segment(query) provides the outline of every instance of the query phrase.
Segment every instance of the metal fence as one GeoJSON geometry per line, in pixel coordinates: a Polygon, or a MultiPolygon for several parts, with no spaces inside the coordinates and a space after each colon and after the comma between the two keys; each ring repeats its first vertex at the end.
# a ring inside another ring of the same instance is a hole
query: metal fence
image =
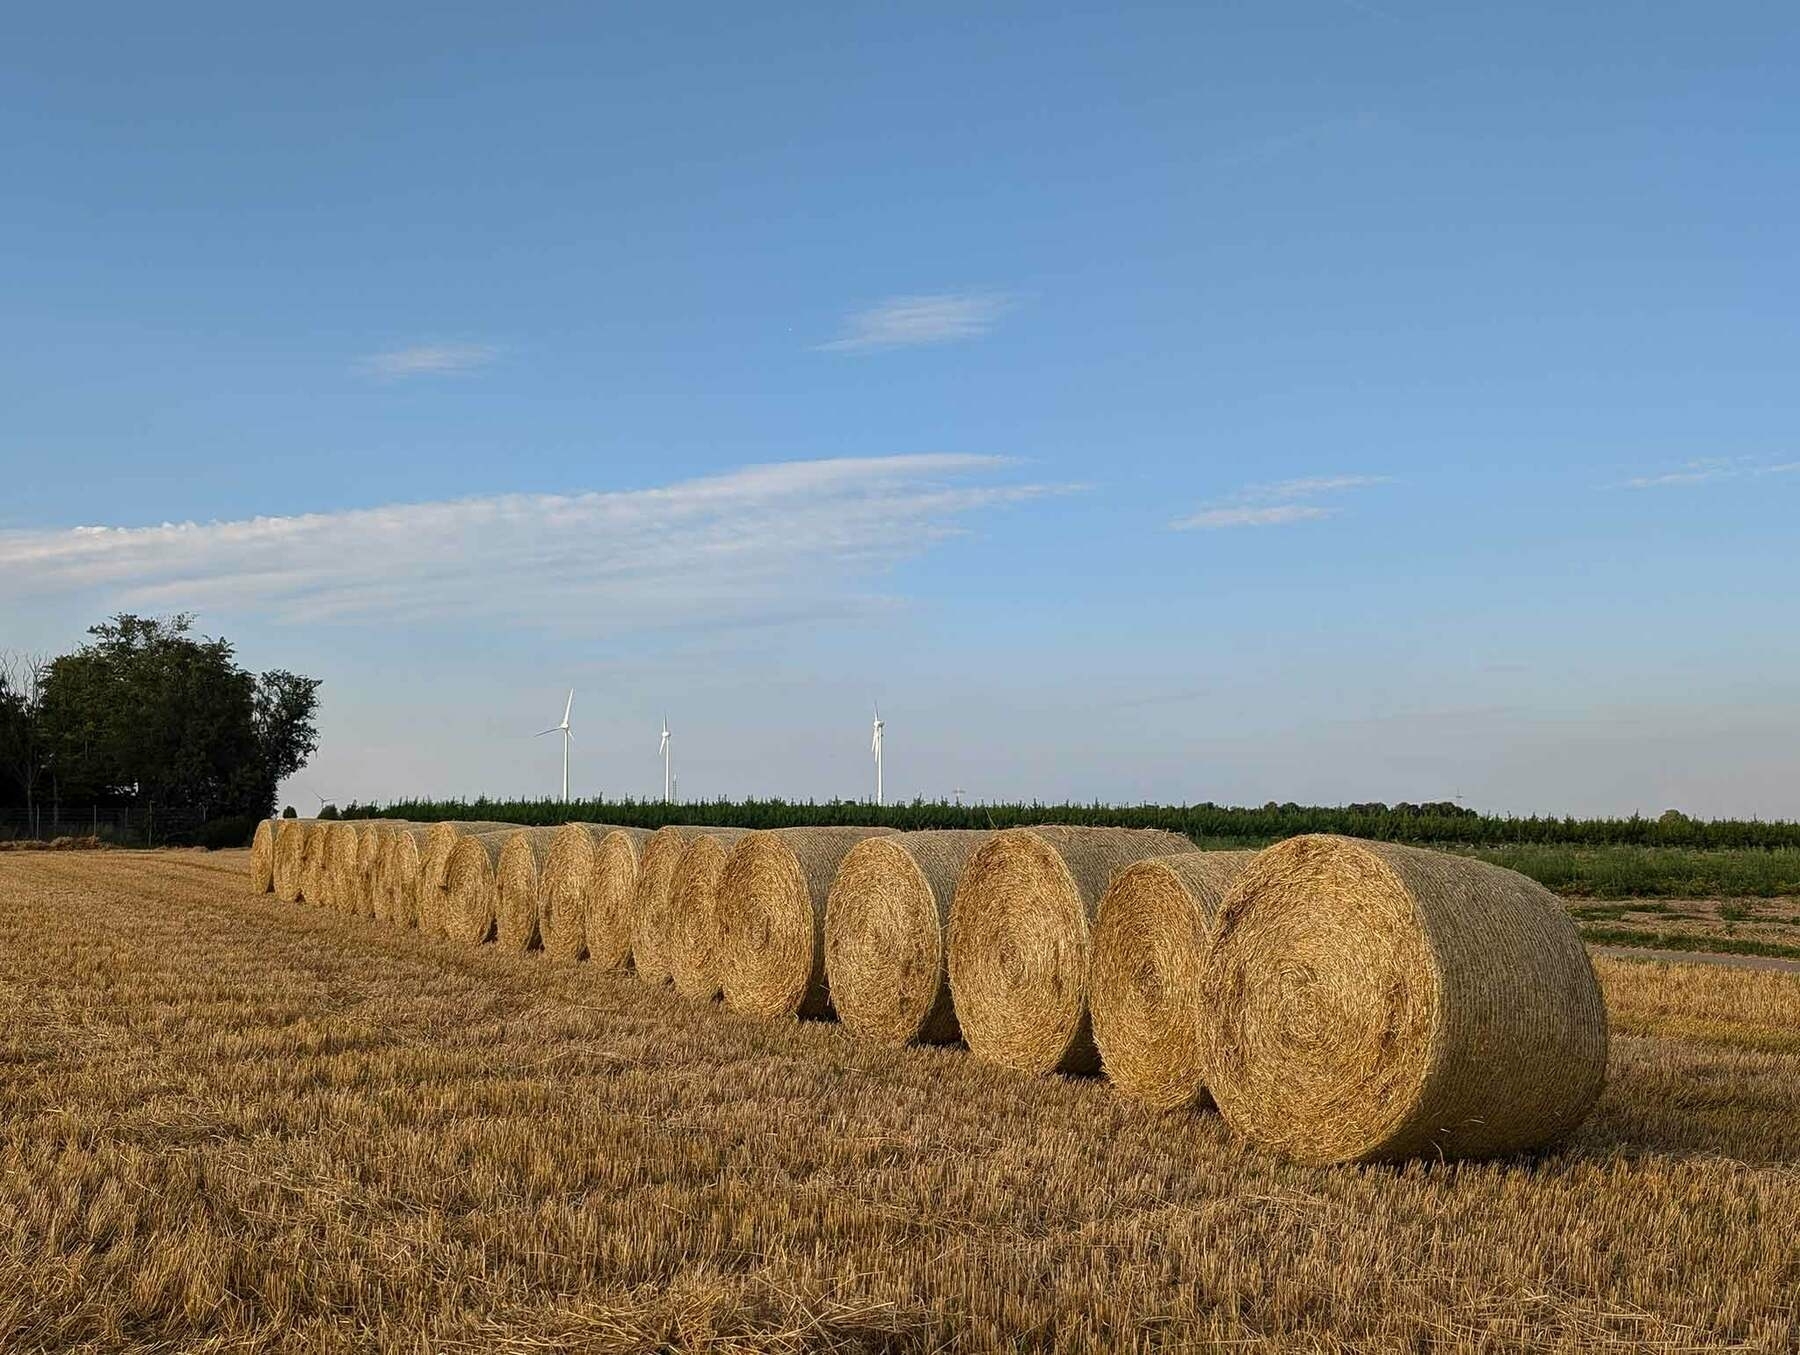
{"type": "Polygon", "coordinates": [[[197,808],[150,806],[77,808],[58,804],[10,808],[0,807],[0,840],[27,839],[48,841],[64,837],[96,837],[108,842],[137,846],[176,845],[193,841],[206,818],[197,808]]]}

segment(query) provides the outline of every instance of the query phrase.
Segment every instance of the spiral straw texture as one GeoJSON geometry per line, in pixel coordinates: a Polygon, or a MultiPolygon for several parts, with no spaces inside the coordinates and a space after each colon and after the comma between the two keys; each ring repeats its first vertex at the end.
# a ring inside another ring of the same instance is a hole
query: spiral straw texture
{"type": "Polygon", "coordinates": [[[936,830],[869,838],[854,844],[842,860],[829,894],[825,920],[824,961],[831,1002],[845,1028],[860,1037],[891,1045],[955,1042],[960,1036],[948,982],[945,936],[958,878],[970,855],[995,835],[985,830],[936,830]]]}
{"type": "Polygon", "coordinates": [[[590,962],[608,969],[623,969],[630,960],[640,857],[651,834],[648,830],[626,827],[613,829],[596,845],[585,903],[585,925],[586,947],[590,962]]]}
{"type": "Polygon", "coordinates": [[[445,881],[449,856],[460,838],[484,833],[516,829],[519,825],[493,821],[446,820],[431,825],[422,853],[416,894],[417,902],[418,929],[427,936],[444,935],[446,906],[445,881]]]}
{"type": "Polygon", "coordinates": [[[301,896],[305,841],[311,820],[283,819],[276,822],[272,866],[272,880],[276,897],[283,902],[295,902],[301,896]]]}
{"type": "Polygon", "coordinates": [[[419,928],[419,890],[423,857],[432,829],[421,825],[407,825],[389,834],[382,845],[378,864],[379,888],[382,896],[381,915],[397,927],[419,928]]]}
{"type": "Polygon", "coordinates": [[[442,933],[452,940],[471,946],[484,944],[494,936],[498,906],[498,883],[496,873],[501,853],[507,842],[522,830],[515,826],[498,831],[459,836],[450,851],[445,870],[442,909],[442,933]]]}
{"type": "Polygon", "coordinates": [[[717,968],[725,999],[735,1011],[766,1017],[823,1017],[831,1012],[824,958],[824,937],[828,897],[844,856],[862,840],[892,835],[892,829],[851,827],[812,827],[751,832],[735,844],[725,865],[717,896],[717,968]]]}
{"type": "Polygon", "coordinates": [[[706,830],[694,826],[670,825],[657,829],[644,843],[640,852],[632,914],[631,951],[632,965],[641,980],[656,987],[672,980],[669,953],[674,922],[669,894],[675,869],[689,840],[706,830]]]}
{"type": "Polygon", "coordinates": [[[721,928],[719,913],[719,886],[730,847],[746,834],[742,829],[715,829],[697,835],[687,841],[670,877],[666,955],[672,980],[679,993],[697,1000],[709,1001],[720,995],[723,983],[718,965],[721,928]]]}
{"type": "Polygon", "coordinates": [[[271,820],[264,818],[259,821],[254,833],[251,848],[250,891],[257,894],[268,893],[273,889],[274,844],[275,830],[271,820]]]}
{"type": "Polygon", "coordinates": [[[385,921],[384,910],[385,902],[380,884],[378,865],[381,850],[387,839],[404,824],[399,820],[382,818],[355,821],[357,847],[353,889],[355,909],[360,915],[385,921]]]}
{"type": "Polygon", "coordinates": [[[328,823],[313,822],[302,840],[302,856],[300,868],[300,897],[315,907],[328,907],[327,862],[328,823]]]}
{"type": "Polygon", "coordinates": [[[506,841],[496,863],[496,942],[503,950],[524,951],[539,945],[539,900],[542,870],[559,830],[555,826],[517,829],[506,841]]]}
{"type": "Polygon", "coordinates": [[[1201,973],[1213,923],[1227,889],[1254,857],[1254,852],[1193,852],[1135,862],[1117,873],[1099,905],[1092,935],[1093,956],[1089,998],[1094,1036],[1105,1073],[1122,1092],[1159,1110],[1209,1104],[1203,1084],[1202,1059],[1212,1022],[1200,999],[1201,973]]]}
{"type": "Polygon", "coordinates": [[[1050,826],[1002,831],[972,854],[959,879],[949,926],[948,972],[956,1012],[968,1047],[980,1057],[1027,1073],[1092,1073],[1100,1066],[1088,1015],[1091,916],[1116,871],[1133,861],[1194,851],[1186,837],[1154,830],[1050,826]]]}
{"type": "Polygon", "coordinates": [[[1519,874],[1469,859],[1389,844],[1312,834],[1263,851],[1240,876],[1222,904],[1205,963],[1202,998],[1216,1018],[1206,1060],[1206,1082],[1227,1123],[1251,1141],[1306,1163],[1495,1156],[1541,1146],[1581,1122],[1604,1087],[1608,1046],[1606,1013],[1596,978],[1573,923],[1554,895],[1519,874]]]}

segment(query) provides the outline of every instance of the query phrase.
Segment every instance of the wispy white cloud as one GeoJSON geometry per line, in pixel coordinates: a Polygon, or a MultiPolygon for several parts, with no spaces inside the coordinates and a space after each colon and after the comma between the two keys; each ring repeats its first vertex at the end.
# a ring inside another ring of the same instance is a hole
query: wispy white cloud
{"type": "Polygon", "coordinates": [[[1173,530],[1203,530],[1224,528],[1274,526],[1322,519],[1336,515],[1338,510],[1312,501],[1321,497],[1390,482],[1389,476],[1363,474],[1340,474],[1294,478],[1277,482],[1247,485],[1225,500],[1206,506],[1192,515],[1171,522],[1173,530]]]}
{"type": "Polygon", "coordinates": [[[1753,457],[1739,456],[1693,459],[1674,469],[1630,477],[1618,483],[1616,488],[1649,489],[1695,485],[1728,480],[1794,473],[1800,470],[1800,461],[1775,463],[1753,457]]]}
{"type": "Polygon", "coordinates": [[[0,532],[0,575],[24,594],[92,593],[119,607],[254,610],[278,620],[404,620],[452,615],[530,623],[657,629],[696,624],[757,624],[845,609],[864,596],[869,575],[960,533],[974,514],[1064,490],[1065,486],[1007,481],[1007,459],[978,455],[932,454],[780,463],[648,489],[561,495],[516,494],[236,521],[0,532]]]}
{"type": "Polygon", "coordinates": [[[1335,510],[1314,504],[1289,503],[1263,506],[1232,506],[1204,509],[1186,518],[1178,520],[1171,525],[1178,530],[1192,530],[1237,527],[1273,526],[1320,519],[1331,516],[1335,510]]]}
{"type": "Polygon", "coordinates": [[[847,317],[841,336],[818,346],[820,351],[855,352],[953,342],[986,334],[1010,305],[1010,299],[999,293],[945,293],[929,295],[898,296],[847,317]]]}
{"type": "Polygon", "coordinates": [[[493,345],[464,343],[417,345],[369,354],[358,361],[358,369],[367,375],[389,379],[471,371],[488,365],[498,357],[499,349],[493,345]]]}

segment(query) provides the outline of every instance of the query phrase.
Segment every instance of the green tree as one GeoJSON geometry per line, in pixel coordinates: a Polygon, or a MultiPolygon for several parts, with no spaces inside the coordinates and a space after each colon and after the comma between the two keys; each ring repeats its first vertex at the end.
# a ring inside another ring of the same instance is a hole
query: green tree
{"type": "Polygon", "coordinates": [[[39,785],[47,767],[49,755],[43,737],[40,715],[47,661],[40,656],[18,653],[0,654],[0,804],[21,800],[28,810],[35,805],[39,785]]]}
{"type": "Polygon", "coordinates": [[[233,814],[264,815],[274,810],[276,783],[300,768],[316,747],[317,681],[279,670],[258,677],[238,667],[229,641],[194,635],[191,614],[152,619],[123,613],[90,629],[91,642],[51,662],[45,678],[40,723],[62,799],[124,800],[198,807],[208,818],[233,814]]]}

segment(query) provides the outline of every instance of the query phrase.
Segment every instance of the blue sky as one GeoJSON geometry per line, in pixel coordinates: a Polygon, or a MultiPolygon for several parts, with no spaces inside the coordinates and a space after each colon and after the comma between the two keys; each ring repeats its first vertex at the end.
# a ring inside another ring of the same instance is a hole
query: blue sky
{"type": "Polygon", "coordinates": [[[685,796],[868,794],[868,707],[883,704],[889,795],[1320,802],[1459,796],[1483,809],[1800,815],[1800,391],[1797,311],[1800,15],[1789,5],[1515,6],[1284,0],[1183,6],[572,6],[42,7],[10,20],[0,67],[0,647],[59,650],[106,611],[194,609],[250,663],[324,677],[323,749],[290,798],[548,792],[559,774],[553,739],[533,740],[575,686],[574,790],[643,793],[661,787],[656,725],[667,707],[685,796]]]}

